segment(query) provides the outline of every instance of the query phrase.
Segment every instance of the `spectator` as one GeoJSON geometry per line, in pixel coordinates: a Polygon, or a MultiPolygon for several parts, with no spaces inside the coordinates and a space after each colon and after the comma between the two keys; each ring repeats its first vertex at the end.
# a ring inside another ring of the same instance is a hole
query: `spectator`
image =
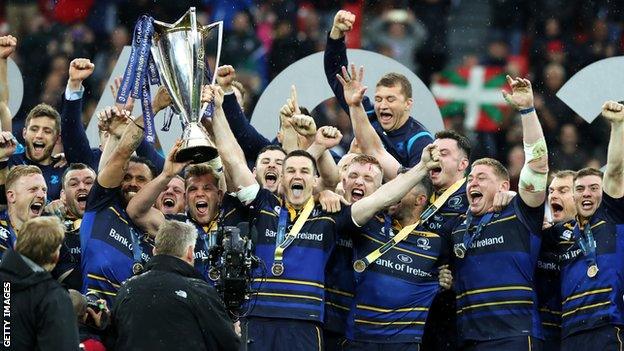
{"type": "Polygon", "coordinates": [[[175,221],[167,221],[160,227],[156,236],[155,255],[146,267],[146,272],[123,285],[113,306],[112,328],[113,332],[111,343],[118,350],[130,350],[134,349],[149,350],[238,350],[240,341],[223,305],[214,289],[206,283],[198,273],[193,269],[194,251],[197,235],[196,229],[191,225],[175,221]]]}
{"type": "Polygon", "coordinates": [[[28,350],[78,350],[78,335],[77,324],[70,322],[75,320],[71,301],[68,294],[50,274],[59,258],[59,252],[64,236],[64,229],[59,220],[53,217],[41,217],[27,221],[22,228],[15,249],[7,251],[0,263],[0,279],[3,284],[5,295],[3,299],[4,323],[5,327],[10,326],[9,346],[5,337],[4,345],[15,351],[28,350]],[[6,311],[10,311],[8,317],[6,311]]]}
{"type": "Polygon", "coordinates": [[[587,152],[579,147],[578,131],[576,126],[572,124],[564,124],[561,128],[559,136],[559,144],[552,151],[551,165],[554,170],[561,170],[570,169],[577,170],[583,168],[588,160],[588,156],[587,152]]]}

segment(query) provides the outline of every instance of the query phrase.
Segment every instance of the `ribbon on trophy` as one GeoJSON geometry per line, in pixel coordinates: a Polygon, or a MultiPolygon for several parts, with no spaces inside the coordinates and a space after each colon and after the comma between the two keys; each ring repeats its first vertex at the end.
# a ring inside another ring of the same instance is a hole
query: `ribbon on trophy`
{"type": "MultiPolygon", "coordinates": [[[[451,195],[464,185],[465,181],[465,178],[461,178],[452,185],[428,207],[422,213],[418,221],[401,229],[398,234],[385,243],[380,247],[367,255],[362,259],[354,260],[353,267],[357,273],[362,273],[368,266],[399,243],[408,237],[408,236],[420,223],[425,222],[437,212],[441,208],[451,195]]],[[[385,221],[384,225],[386,226],[388,222],[388,218],[384,216],[385,221]]]]}
{"type": "Polygon", "coordinates": [[[145,130],[145,137],[148,142],[154,143],[156,134],[154,124],[154,115],[151,103],[150,84],[159,84],[160,82],[157,69],[150,51],[152,37],[154,30],[152,17],[146,15],[142,15],[135,26],[130,57],[129,61],[123,76],[122,81],[116,100],[120,104],[126,104],[130,96],[141,101],[145,130]]]}

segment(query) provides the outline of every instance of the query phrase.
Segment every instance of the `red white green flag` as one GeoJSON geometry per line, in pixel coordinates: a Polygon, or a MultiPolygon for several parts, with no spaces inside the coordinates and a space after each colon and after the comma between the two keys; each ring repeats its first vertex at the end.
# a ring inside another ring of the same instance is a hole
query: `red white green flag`
{"type": "Polygon", "coordinates": [[[506,84],[506,73],[501,67],[473,66],[471,67],[460,67],[459,69],[442,71],[432,83],[431,90],[444,118],[460,114],[465,115],[464,126],[467,130],[473,130],[483,132],[497,132],[510,110],[502,96],[501,90],[506,84]]]}

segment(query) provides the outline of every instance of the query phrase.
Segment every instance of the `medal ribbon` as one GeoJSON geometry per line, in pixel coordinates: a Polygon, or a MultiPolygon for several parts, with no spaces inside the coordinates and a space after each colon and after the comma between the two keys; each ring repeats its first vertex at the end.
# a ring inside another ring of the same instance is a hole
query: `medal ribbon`
{"type": "Polygon", "coordinates": [[[140,244],[140,241],[138,233],[131,227],[129,227],[131,239],[132,241],[132,251],[134,262],[134,264],[142,264],[142,258],[141,260],[142,252],[142,248],[140,244]]]}
{"type": "MultiPolygon", "coordinates": [[[[380,247],[367,255],[363,259],[354,261],[354,270],[359,273],[363,272],[367,266],[376,261],[380,257],[407,237],[421,222],[425,222],[441,208],[451,195],[464,185],[466,179],[462,178],[449,187],[446,191],[421,213],[419,220],[415,223],[407,226],[401,229],[398,234],[385,243],[380,247]]],[[[384,227],[389,221],[385,219],[384,227]]]]}
{"type": "Polygon", "coordinates": [[[296,238],[300,231],[312,212],[314,205],[314,201],[313,197],[310,197],[299,216],[292,227],[289,233],[284,237],[286,226],[286,220],[288,217],[288,211],[285,203],[280,210],[280,219],[278,225],[278,231],[276,239],[276,245],[274,255],[274,265],[282,265],[284,250],[289,247],[296,238]],[[279,240],[280,232],[282,233],[283,240],[279,240]]]}
{"type": "Polygon", "coordinates": [[[591,229],[591,225],[589,221],[585,224],[582,234],[579,225],[580,222],[577,218],[576,224],[573,230],[573,237],[576,242],[586,258],[588,268],[595,266],[597,267],[596,254],[596,242],[591,229]]]}
{"type": "Polygon", "coordinates": [[[463,236],[463,242],[464,243],[460,244],[462,249],[464,250],[464,254],[470,248],[476,238],[477,239],[479,237],[485,225],[489,223],[493,217],[494,213],[488,213],[483,216],[476,227],[472,234],[469,234],[470,227],[472,223],[473,216],[469,209],[467,212],[466,225],[466,229],[463,236]]]}

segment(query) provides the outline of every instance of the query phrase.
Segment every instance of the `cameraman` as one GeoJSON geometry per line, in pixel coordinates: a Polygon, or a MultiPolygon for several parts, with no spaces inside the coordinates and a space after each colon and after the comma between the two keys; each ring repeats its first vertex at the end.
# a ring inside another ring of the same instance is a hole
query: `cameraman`
{"type": "Polygon", "coordinates": [[[157,231],[154,252],[155,256],[148,262],[145,273],[130,279],[122,285],[114,302],[111,331],[111,348],[119,350],[238,350],[240,341],[222,303],[214,289],[206,283],[193,267],[194,259],[194,249],[197,233],[194,226],[180,222],[166,220],[157,231]]]}
{"type": "Polygon", "coordinates": [[[64,228],[56,217],[38,217],[27,221],[22,225],[14,250],[10,249],[6,251],[0,264],[0,279],[3,289],[3,297],[2,301],[4,336],[2,345],[10,350],[78,350],[79,341],[76,323],[71,323],[75,319],[71,301],[67,292],[50,274],[59,258],[59,253],[64,236],[64,228]]]}

